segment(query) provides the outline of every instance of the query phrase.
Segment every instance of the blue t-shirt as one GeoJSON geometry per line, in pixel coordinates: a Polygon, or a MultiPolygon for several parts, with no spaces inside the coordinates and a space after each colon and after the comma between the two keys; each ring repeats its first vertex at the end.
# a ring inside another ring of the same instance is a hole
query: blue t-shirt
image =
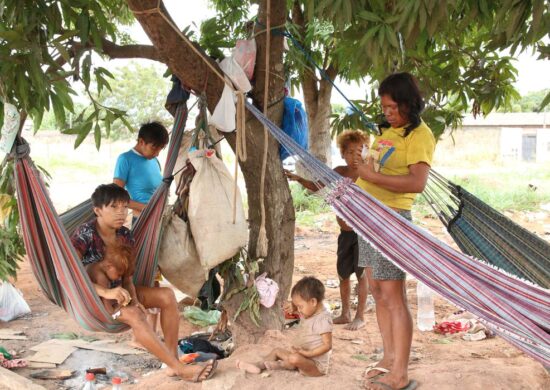
{"type": "Polygon", "coordinates": [[[161,173],[160,164],[157,158],[149,160],[144,157],[132,149],[119,156],[115,167],[114,178],[119,179],[125,182],[125,188],[129,193],[132,200],[142,203],[148,203],[153,194],[162,181],[162,177],[161,173]]]}

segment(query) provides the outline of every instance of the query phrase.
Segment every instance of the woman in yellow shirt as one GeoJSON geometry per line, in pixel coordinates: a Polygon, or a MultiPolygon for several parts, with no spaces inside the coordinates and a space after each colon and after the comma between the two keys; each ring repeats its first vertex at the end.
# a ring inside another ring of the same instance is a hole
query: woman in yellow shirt
{"type": "MultiPolygon", "coordinates": [[[[411,221],[411,208],[416,194],[422,192],[426,184],[435,146],[435,139],[430,129],[420,118],[424,105],[416,80],[409,73],[397,73],[389,76],[381,83],[378,91],[385,119],[381,126],[382,134],[376,137],[371,149],[371,157],[359,167],[359,178],[356,183],[374,197],[407,219],[411,221]]],[[[359,252],[360,260],[367,268],[368,283],[376,303],[376,314],[383,342],[384,357],[374,368],[367,370],[365,388],[378,390],[399,389],[413,390],[418,384],[408,379],[408,363],[412,339],[412,319],[407,303],[405,284],[405,273],[360,237],[359,242],[359,252]]]]}

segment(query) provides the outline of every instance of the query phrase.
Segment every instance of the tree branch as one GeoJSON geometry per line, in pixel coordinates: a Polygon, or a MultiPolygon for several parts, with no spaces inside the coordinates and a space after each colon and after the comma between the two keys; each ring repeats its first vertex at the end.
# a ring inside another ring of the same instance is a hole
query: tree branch
{"type": "Polygon", "coordinates": [[[158,50],[154,46],[150,45],[133,44],[131,45],[118,45],[106,39],[102,39],[102,44],[103,48],[102,52],[112,59],[135,58],[142,58],[165,63],[165,59],[160,54],[158,50]]]}

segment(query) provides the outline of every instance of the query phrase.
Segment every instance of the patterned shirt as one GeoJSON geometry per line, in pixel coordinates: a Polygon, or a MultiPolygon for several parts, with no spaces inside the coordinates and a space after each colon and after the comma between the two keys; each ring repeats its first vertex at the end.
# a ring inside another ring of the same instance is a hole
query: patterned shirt
{"type": "MultiPolygon", "coordinates": [[[[105,250],[105,244],[97,230],[97,219],[83,224],[75,231],[71,237],[71,241],[73,245],[82,255],[82,261],[84,265],[95,263],[100,261],[103,259],[105,250]]],[[[134,239],[130,230],[123,226],[116,231],[117,240],[120,240],[121,243],[130,246],[134,247],[134,239]]]]}

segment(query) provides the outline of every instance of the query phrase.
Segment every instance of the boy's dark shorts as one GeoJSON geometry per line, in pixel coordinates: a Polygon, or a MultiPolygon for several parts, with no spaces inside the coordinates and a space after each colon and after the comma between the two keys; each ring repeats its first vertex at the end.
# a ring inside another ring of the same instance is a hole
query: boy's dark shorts
{"type": "Polygon", "coordinates": [[[355,273],[358,279],[361,279],[364,275],[365,268],[358,266],[359,251],[357,234],[352,231],[343,231],[343,229],[338,237],[337,258],[337,271],[340,279],[349,279],[352,273],[355,273]]]}

